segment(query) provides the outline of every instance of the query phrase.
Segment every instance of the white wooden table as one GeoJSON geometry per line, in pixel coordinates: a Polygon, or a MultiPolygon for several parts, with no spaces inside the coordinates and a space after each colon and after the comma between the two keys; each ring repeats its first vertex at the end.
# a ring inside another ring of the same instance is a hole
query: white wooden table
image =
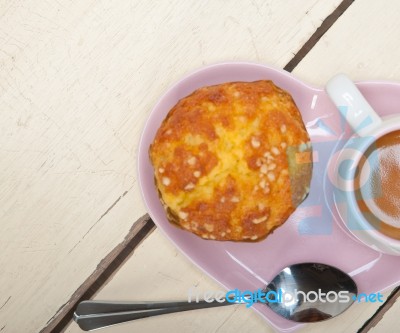
{"type": "MultiPolygon", "coordinates": [[[[70,322],[72,310],[80,299],[174,299],[187,297],[187,289],[195,285],[201,290],[218,290],[218,285],[195,267],[166,240],[148,219],[140,194],[136,174],[136,153],[140,132],[151,109],[165,89],[189,72],[204,65],[225,61],[253,61],[285,68],[304,81],[321,86],[336,72],[347,72],[354,80],[379,79],[400,81],[400,22],[398,18],[400,3],[395,0],[382,2],[370,0],[274,0],[140,1],[136,0],[96,1],[21,1],[5,0],[0,3],[0,265],[0,332],[81,332],[76,324],[70,322]]],[[[146,319],[109,328],[103,332],[125,332],[135,330],[145,332],[272,332],[271,328],[255,313],[242,307],[226,307],[146,319]]],[[[373,303],[359,304],[340,316],[327,322],[306,326],[302,332],[393,332],[400,324],[397,288],[384,305],[373,303]]],[[[387,290],[385,300],[393,291],[387,290]]]]}

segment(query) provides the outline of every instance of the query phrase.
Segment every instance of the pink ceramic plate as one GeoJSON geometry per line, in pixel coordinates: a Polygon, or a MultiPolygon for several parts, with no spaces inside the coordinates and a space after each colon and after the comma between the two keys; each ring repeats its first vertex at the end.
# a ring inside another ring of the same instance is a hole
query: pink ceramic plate
{"type": "MultiPolygon", "coordinates": [[[[351,131],[341,119],[338,112],[322,88],[317,88],[307,85],[286,72],[264,65],[249,63],[223,63],[201,69],[184,78],[168,90],[152,111],[146,124],[141,138],[138,156],[138,167],[141,190],[150,215],[156,224],[173,243],[198,266],[227,289],[255,290],[266,285],[282,268],[293,263],[310,262],[325,263],[336,267],[350,274],[356,282],[361,293],[379,292],[394,286],[400,282],[400,257],[386,255],[375,251],[359,242],[344,226],[338,215],[333,198],[334,188],[330,180],[332,157],[343,144],[343,139],[351,135],[351,131]],[[232,81],[254,81],[256,80],[271,80],[292,95],[301,112],[313,145],[314,155],[314,167],[310,194],[285,224],[266,239],[257,243],[241,243],[204,240],[188,232],[179,229],[168,222],[154,186],[153,170],[148,157],[148,150],[158,128],[170,109],[181,99],[200,87],[232,81]]],[[[367,82],[358,84],[359,88],[375,110],[382,115],[393,114],[400,103],[400,84],[387,82],[367,82]]],[[[282,318],[273,312],[265,305],[257,304],[252,307],[278,331],[287,332],[295,330],[301,325],[282,318]]]]}

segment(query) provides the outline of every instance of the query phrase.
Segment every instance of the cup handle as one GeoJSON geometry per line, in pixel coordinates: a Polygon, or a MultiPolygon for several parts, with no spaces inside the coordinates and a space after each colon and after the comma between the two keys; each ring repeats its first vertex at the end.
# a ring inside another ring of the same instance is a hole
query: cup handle
{"type": "Polygon", "coordinates": [[[342,115],[345,119],[359,136],[367,136],[382,123],[382,120],[365,99],[364,97],[352,81],[344,74],[338,74],[328,81],[325,90],[342,115]]]}

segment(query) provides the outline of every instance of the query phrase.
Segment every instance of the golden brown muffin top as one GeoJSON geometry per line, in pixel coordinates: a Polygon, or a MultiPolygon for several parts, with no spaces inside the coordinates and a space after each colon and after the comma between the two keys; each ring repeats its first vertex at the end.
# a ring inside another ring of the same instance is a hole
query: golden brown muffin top
{"type": "Polygon", "coordinates": [[[150,158],[155,170],[155,180],[169,220],[173,223],[206,239],[229,240],[260,240],[285,221],[308,192],[311,173],[309,138],[297,107],[289,94],[276,86],[270,81],[258,81],[256,82],[235,82],[201,88],[178,102],[169,113],[160,127],[150,148],[150,158]]]}

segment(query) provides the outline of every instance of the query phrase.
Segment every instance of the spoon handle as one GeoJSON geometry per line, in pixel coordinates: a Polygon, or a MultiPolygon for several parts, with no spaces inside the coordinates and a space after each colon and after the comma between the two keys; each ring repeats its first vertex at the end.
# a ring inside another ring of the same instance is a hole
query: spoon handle
{"type": "Polygon", "coordinates": [[[101,328],[133,320],[166,314],[170,313],[186,311],[205,308],[209,308],[229,305],[238,303],[233,303],[225,301],[221,303],[213,301],[211,303],[202,301],[191,303],[181,301],[175,302],[115,302],[93,301],[84,301],[79,304],[74,314],[74,319],[82,330],[87,331],[101,328]]]}
{"type": "MultiPolygon", "coordinates": [[[[174,308],[176,307],[196,304],[194,301],[194,303],[186,301],[163,301],[155,302],[151,301],[131,302],[126,302],[120,301],[116,302],[110,301],[89,301],[82,301],[77,307],[75,311],[76,315],[87,315],[102,314],[120,312],[125,312],[143,310],[147,310],[167,308],[174,308]]],[[[197,303],[198,304],[210,304],[202,300],[197,303]]]]}

